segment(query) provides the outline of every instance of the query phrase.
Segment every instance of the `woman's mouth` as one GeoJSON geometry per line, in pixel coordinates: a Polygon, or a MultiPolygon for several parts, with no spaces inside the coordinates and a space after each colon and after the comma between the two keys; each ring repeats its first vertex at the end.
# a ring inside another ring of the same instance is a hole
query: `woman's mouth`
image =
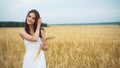
{"type": "Polygon", "coordinates": [[[28,20],[28,22],[27,20],[28,24],[32,24],[32,21],[28,20]]]}

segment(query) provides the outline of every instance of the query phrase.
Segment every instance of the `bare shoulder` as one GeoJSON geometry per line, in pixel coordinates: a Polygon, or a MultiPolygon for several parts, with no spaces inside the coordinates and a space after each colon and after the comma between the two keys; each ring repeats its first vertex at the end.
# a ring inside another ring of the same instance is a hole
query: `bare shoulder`
{"type": "Polygon", "coordinates": [[[42,35],[46,34],[44,33],[46,32],[42,29],[40,30],[42,35]]]}
{"type": "Polygon", "coordinates": [[[42,32],[44,32],[44,30],[39,30],[42,32]]]}
{"type": "Polygon", "coordinates": [[[25,32],[26,31],[22,30],[20,31],[19,32],[20,36],[21,35],[25,33],[25,32]]]}
{"type": "Polygon", "coordinates": [[[19,30],[19,34],[23,39],[23,36],[25,33],[24,29],[23,31],[22,29],[20,32],[19,30]]]}

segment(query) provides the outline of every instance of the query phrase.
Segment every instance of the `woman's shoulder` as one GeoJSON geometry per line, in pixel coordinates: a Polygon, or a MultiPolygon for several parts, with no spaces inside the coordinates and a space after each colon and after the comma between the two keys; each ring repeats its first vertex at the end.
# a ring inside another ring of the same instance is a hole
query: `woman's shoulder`
{"type": "Polygon", "coordinates": [[[23,35],[25,32],[25,30],[20,30],[19,33],[20,36],[23,37],[23,35]]]}
{"type": "Polygon", "coordinates": [[[25,33],[25,30],[21,30],[20,29],[19,34],[21,34],[25,33]]]}

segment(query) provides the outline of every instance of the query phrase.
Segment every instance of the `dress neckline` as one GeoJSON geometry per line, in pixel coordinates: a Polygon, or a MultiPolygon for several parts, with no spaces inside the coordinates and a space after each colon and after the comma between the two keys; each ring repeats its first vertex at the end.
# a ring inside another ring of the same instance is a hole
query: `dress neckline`
{"type": "MultiPolygon", "coordinates": [[[[24,40],[31,42],[33,42],[26,39],[23,40],[26,41],[24,40]]],[[[39,37],[37,41],[42,38],[39,37]]]]}

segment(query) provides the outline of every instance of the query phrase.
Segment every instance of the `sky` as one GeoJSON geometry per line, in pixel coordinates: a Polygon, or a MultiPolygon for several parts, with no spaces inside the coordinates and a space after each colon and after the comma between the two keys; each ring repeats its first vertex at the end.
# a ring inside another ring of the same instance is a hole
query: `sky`
{"type": "Polygon", "coordinates": [[[32,9],[37,9],[35,10],[39,11],[40,15],[42,18],[42,22],[49,24],[60,24],[77,23],[90,23],[107,22],[113,22],[120,21],[120,0],[1,0],[0,5],[0,21],[18,21],[22,22],[25,21],[26,16],[28,12],[32,9]]]}

